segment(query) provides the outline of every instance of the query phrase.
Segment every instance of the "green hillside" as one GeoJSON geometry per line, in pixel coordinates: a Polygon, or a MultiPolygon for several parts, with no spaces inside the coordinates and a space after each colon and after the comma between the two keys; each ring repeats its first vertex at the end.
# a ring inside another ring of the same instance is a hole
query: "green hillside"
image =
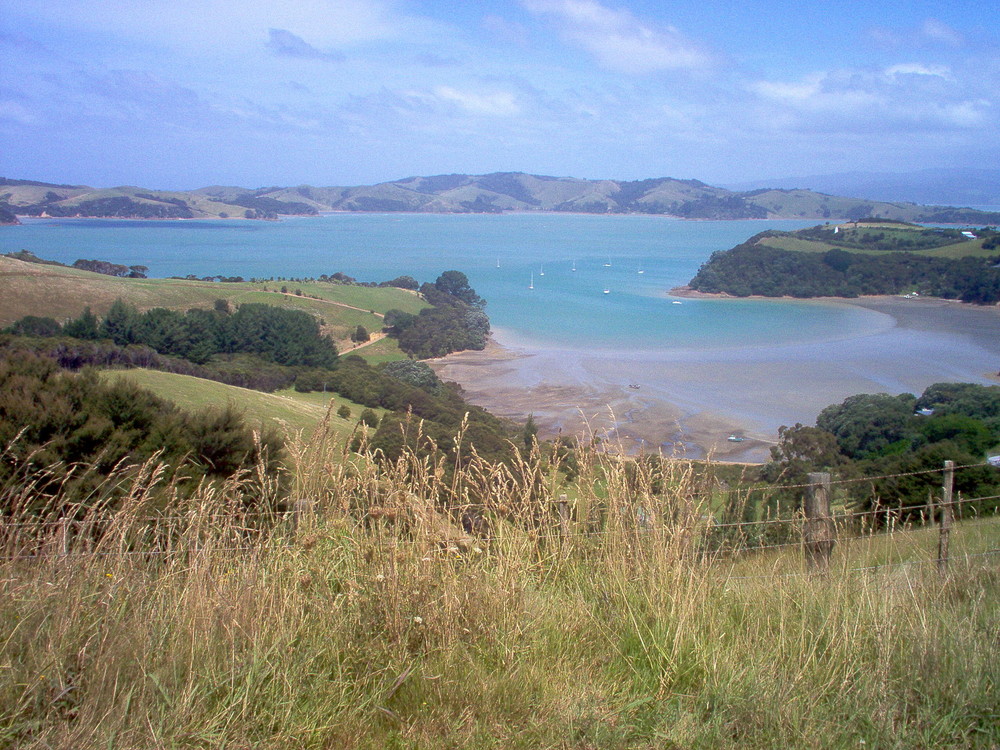
{"type": "MultiPolygon", "coordinates": [[[[366,408],[336,394],[319,392],[299,393],[293,390],[266,393],[189,376],[146,369],[102,370],[102,377],[111,381],[129,380],[186,410],[193,411],[211,406],[224,406],[229,403],[237,405],[250,427],[266,426],[274,422],[290,433],[301,431],[308,436],[324,418],[328,418],[328,429],[335,440],[343,443],[356,427],[359,415],[366,408]],[[346,405],[350,411],[350,417],[338,417],[337,410],[346,405]]],[[[374,409],[380,416],[385,410],[374,409]]]]}
{"type": "MultiPolygon", "coordinates": [[[[0,284],[5,292],[0,298],[0,328],[26,315],[51,317],[61,321],[77,317],[86,305],[97,315],[104,315],[116,299],[122,299],[143,310],[158,306],[180,311],[195,307],[210,308],[218,298],[234,304],[256,302],[305,311],[321,319],[325,330],[342,350],[350,347],[350,333],[361,325],[371,332],[382,329],[381,315],[393,308],[416,314],[428,304],[411,291],[389,287],[373,287],[315,282],[216,282],[181,279],[135,279],[114,277],[57,265],[30,263],[0,255],[0,284]]],[[[383,358],[398,358],[402,355],[392,341],[380,346],[379,355],[383,358]]],[[[364,355],[363,347],[356,353],[364,355]]]]}
{"type": "Polygon", "coordinates": [[[928,227],[899,222],[870,220],[836,225],[823,225],[791,232],[768,230],[727,251],[714,253],[688,285],[696,291],[744,296],[789,296],[796,297],[881,295],[915,293],[982,304],[996,304],[1000,299],[1000,232],[992,228],[968,230],[928,227]]]}

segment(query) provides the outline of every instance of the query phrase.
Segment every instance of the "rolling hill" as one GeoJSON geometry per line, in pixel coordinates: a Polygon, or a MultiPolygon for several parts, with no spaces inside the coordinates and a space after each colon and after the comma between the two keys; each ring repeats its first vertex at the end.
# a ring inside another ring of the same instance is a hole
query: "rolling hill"
{"type": "Polygon", "coordinates": [[[903,221],[933,223],[1000,224],[1000,213],[947,206],[930,206],[835,196],[804,189],[764,188],[738,192],[700,182],[666,177],[634,181],[594,180],[504,172],[481,175],[455,174],[408,178],[366,186],[340,187],[265,187],[254,189],[229,186],[210,186],[191,191],[159,191],[133,187],[98,189],[81,186],[57,185],[21,180],[0,179],[0,210],[19,215],[57,217],[167,218],[232,218],[275,219],[282,215],[313,215],[323,212],[497,213],[515,211],[564,212],[608,214],[643,213],[694,219],[822,219],[834,221],[855,220],[870,216],[903,221]]]}
{"type": "MultiPolygon", "coordinates": [[[[382,328],[382,315],[391,308],[415,314],[428,305],[419,296],[409,291],[392,287],[367,287],[310,281],[292,283],[282,292],[282,285],[272,282],[217,282],[181,279],[137,279],[114,277],[60,265],[27,262],[0,255],[0,285],[5,291],[0,297],[0,328],[28,315],[56,318],[59,322],[78,316],[86,305],[97,315],[104,315],[116,299],[121,299],[143,310],[158,306],[180,311],[195,307],[209,308],[220,298],[235,304],[257,302],[306,311],[320,319],[325,332],[332,337],[341,351],[353,349],[350,334],[360,325],[373,332],[382,328]]],[[[382,360],[404,357],[393,339],[381,340],[372,352],[382,360]]],[[[357,353],[362,356],[367,350],[359,349],[357,353]]]]}

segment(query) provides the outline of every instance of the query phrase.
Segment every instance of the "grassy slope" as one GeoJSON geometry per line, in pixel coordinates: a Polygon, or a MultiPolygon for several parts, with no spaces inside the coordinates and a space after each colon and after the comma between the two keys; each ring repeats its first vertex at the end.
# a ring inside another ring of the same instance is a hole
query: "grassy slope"
{"type": "MultiPolygon", "coordinates": [[[[817,240],[801,237],[793,233],[764,238],[759,244],[766,246],[789,251],[823,253],[833,249],[841,249],[851,253],[880,255],[893,251],[877,250],[866,250],[861,248],[845,247],[817,240]]],[[[913,251],[914,254],[941,257],[957,258],[970,256],[985,257],[996,255],[997,250],[984,250],[982,239],[948,243],[938,247],[913,251]]],[[[877,226],[878,231],[882,231],[887,234],[920,231],[920,229],[885,229],[877,226]]]]}
{"type": "MultiPolygon", "coordinates": [[[[141,369],[129,370],[109,370],[101,373],[109,381],[130,380],[186,410],[196,410],[211,406],[221,406],[231,402],[238,405],[243,412],[248,423],[254,426],[276,423],[290,433],[302,431],[309,435],[329,412],[329,431],[335,440],[343,443],[354,429],[360,414],[364,407],[333,393],[298,393],[293,390],[265,393],[184,375],[141,369]],[[347,419],[337,416],[337,409],[346,404],[351,411],[351,416],[347,419]]],[[[374,409],[380,416],[384,410],[374,409]]]]}
{"type": "MultiPolygon", "coordinates": [[[[0,559],[0,664],[0,745],[22,747],[498,748],[826,748],[995,747],[1000,740],[995,687],[1000,676],[995,643],[1000,609],[996,557],[960,558],[999,547],[997,519],[958,523],[951,533],[952,569],[944,578],[933,568],[937,531],[900,532],[836,546],[831,576],[805,575],[798,545],[715,561],[689,554],[699,510],[685,505],[698,495],[678,471],[676,493],[627,492],[621,465],[611,466],[601,534],[585,535],[592,518],[570,523],[571,535],[561,540],[548,497],[535,510],[540,523],[520,528],[495,517],[490,537],[450,550],[434,520],[435,476],[417,465],[380,473],[372,463],[335,467],[330,442],[295,449],[297,497],[320,498],[316,515],[256,544],[212,509],[240,504],[238,486],[177,509],[176,543],[165,556],[118,554],[113,540],[101,556],[51,554],[26,563],[0,559]],[[651,518],[678,520],[636,527],[638,508],[651,518]],[[877,571],[856,570],[880,561],[892,565],[877,571]],[[411,519],[394,527],[387,517],[411,519]]],[[[474,463],[458,481],[495,486],[497,507],[524,500],[522,488],[502,479],[510,475],[474,463]]],[[[116,527],[127,544],[144,527],[124,512],[116,527]]],[[[584,461],[583,485],[596,479],[584,461]]]]}
{"type": "MultiPolygon", "coordinates": [[[[159,306],[179,310],[195,307],[210,307],[216,299],[223,298],[233,303],[256,302],[304,310],[321,318],[327,330],[342,349],[357,325],[364,325],[369,331],[381,329],[381,314],[392,307],[414,313],[427,306],[419,296],[409,291],[392,288],[375,288],[308,282],[259,282],[225,283],[172,279],[122,279],[65,267],[33,264],[0,256],[0,326],[5,326],[26,315],[49,316],[61,321],[76,317],[88,304],[99,317],[120,297],[142,309],[159,306]],[[297,296],[296,289],[309,296],[297,296]],[[289,293],[279,293],[283,285],[289,293]]],[[[391,341],[379,347],[379,358],[399,358],[403,356],[391,341]]],[[[366,353],[363,347],[356,352],[363,357],[366,353]]]]}

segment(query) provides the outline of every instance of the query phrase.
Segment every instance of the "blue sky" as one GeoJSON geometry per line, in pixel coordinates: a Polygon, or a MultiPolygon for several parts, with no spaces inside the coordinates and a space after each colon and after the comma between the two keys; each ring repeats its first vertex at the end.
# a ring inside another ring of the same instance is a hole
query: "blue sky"
{"type": "Polygon", "coordinates": [[[264,3],[243,0],[0,0],[0,174],[4,176],[100,186],[124,185],[184,189],[208,185],[356,185],[419,175],[513,171],[591,178],[632,179],[667,176],[699,179],[713,184],[844,171],[902,172],[925,167],[999,167],[1000,156],[1000,11],[994,2],[899,0],[852,2],[680,0],[443,0],[284,0],[264,3]]]}

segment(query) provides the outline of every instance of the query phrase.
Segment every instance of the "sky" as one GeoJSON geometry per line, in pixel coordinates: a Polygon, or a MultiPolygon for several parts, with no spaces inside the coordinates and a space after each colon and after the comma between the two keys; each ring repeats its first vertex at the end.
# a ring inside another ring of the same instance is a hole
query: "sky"
{"type": "Polygon", "coordinates": [[[61,183],[187,190],[213,184],[350,186],[424,175],[509,171],[597,179],[692,178],[715,184],[851,171],[902,172],[931,167],[1000,168],[1000,4],[989,0],[826,0],[434,0],[0,0],[0,176],[61,183]]]}

